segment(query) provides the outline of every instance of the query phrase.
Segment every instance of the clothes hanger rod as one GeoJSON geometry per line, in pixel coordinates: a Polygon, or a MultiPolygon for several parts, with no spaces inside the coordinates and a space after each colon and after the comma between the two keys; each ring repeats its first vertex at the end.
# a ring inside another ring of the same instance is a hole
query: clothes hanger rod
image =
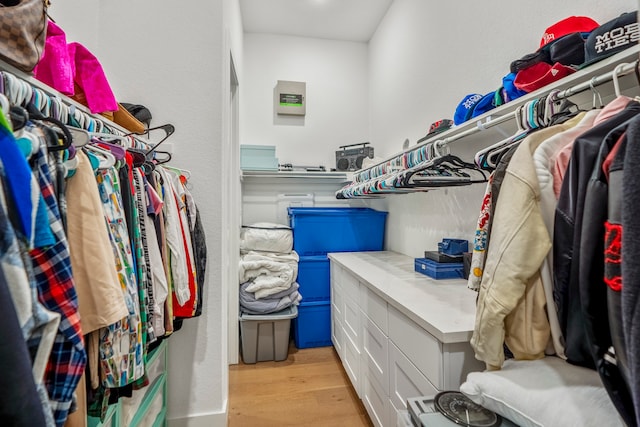
{"type": "MultiPolygon", "coordinates": [[[[372,172],[374,169],[389,164],[402,164],[402,156],[420,149],[425,145],[434,143],[441,147],[477,133],[482,130],[490,128],[515,119],[517,111],[515,111],[493,118],[488,118],[484,122],[481,120],[476,122],[476,126],[472,127],[453,135],[440,140],[432,141],[427,140],[403,152],[384,161],[371,166],[355,174],[356,179],[361,174],[364,176],[369,175],[368,179],[365,178],[362,182],[369,181],[367,180],[375,178],[379,175],[372,172]]],[[[636,66],[635,62],[620,64],[613,70],[566,89],[555,94],[555,99],[558,100],[568,98],[586,90],[590,90],[591,86],[597,86],[607,82],[612,81],[617,77],[623,76],[635,71],[636,66]]]]}
{"type": "MultiPolygon", "coordinates": [[[[631,63],[620,64],[613,70],[602,75],[593,78],[585,82],[578,84],[563,91],[558,92],[554,95],[556,100],[565,99],[587,90],[592,90],[592,88],[610,81],[615,81],[615,79],[627,74],[634,72],[636,66],[635,62],[631,63]]],[[[500,116],[495,119],[489,120],[483,124],[479,121],[476,128],[472,128],[440,141],[436,141],[435,143],[443,146],[460,139],[478,132],[478,127],[481,130],[495,126],[515,118],[515,113],[500,116]]]]}
{"type": "MultiPolygon", "coordinates": [[[[34,88],[40,89],[44,95],[61,100],[65,105],[77,109],[83,114],[101,123],[103,128],[111,130],[114,134],[117,132],[124,134],[130,132],[114,122],[108,121],[99,115],[91,113],[87,107],[79,103],[46,84],[41,82],[34,77],[16,68],[0,59],[0,74],[5,73],[11,75],[17,79],[22,81],[34,88]]],[[[139,139],[143,144],[147,144],[145,140],[139,139]]]]}
{"type": "Polygon", "coordinates": [[[480,121],[476,122],[476,127],[473,127],[452,136],[433,142],[439,147],[444,147],[450,143],[461,139],[487,129],[515,119],[516,111],[488,120],[485,122],[480,121]]]}
{"type": "Polygon", "coordinates": [[[556,94],[556,99],[560,100],[561,99],[568,98],[586,90],[590,90],[592,86],[597,86],[610,81],[614,80],[614,73],[618,77],[634,72],[636,66],[635,62],[632,63],[620,64],[613,70],[604,74],[597,76],[592,79],[576,85],[556,94]]]}

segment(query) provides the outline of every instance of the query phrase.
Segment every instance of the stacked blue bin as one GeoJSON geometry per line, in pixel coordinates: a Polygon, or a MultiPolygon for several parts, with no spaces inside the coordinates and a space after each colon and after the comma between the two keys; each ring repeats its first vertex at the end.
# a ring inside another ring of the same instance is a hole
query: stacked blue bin
{"type": "Polygon", "coordinates": [[[385,226],[387,213],[367,208],[320,208],[288,207],[290,225],[293,230],[293,247],[300,257],[297,280],[303,300],[298,309],[298,317],[292,320],[295,344],[297,348],[306,348],[331,346],[330,276],[328,252],[378,251],[383,249],[385,226]]]}

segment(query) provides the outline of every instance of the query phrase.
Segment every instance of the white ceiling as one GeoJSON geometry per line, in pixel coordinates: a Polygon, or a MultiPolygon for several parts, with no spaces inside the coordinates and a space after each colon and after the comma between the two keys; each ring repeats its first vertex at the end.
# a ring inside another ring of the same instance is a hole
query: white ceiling
{"type": "Polygon", "coordinates": [[[369,41],[393,0],[240,0],[242,19],[245,32],[254,33],[265,33],[364,42],[369,41]]]}

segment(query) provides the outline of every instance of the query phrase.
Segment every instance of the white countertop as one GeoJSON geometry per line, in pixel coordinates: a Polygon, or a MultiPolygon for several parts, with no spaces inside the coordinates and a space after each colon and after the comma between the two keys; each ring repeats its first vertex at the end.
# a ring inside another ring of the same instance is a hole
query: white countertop
{"type": "Polygon", "coordinates": [[[446,279],[436,280],[414,271],[414,259],[398,253],[387,251],[379,252],[348,252],[327,254],[330,259],[348,270],[373,291],[434,336],[442,343],[468,342],[473,332],[475,319],[477,293],[467,288],[467,281],[463,279],[446,279]]]}

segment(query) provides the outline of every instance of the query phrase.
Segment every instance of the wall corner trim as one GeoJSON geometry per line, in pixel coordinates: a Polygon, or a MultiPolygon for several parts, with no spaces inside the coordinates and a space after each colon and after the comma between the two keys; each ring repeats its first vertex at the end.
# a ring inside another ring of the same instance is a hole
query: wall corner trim
{"type": "Polygon", "coordinates": [[[228,418],[228,406],[227,402],[223,411],[216,413],[196,414],[178,418],[168,419],[168,427],[226,427],[228,418]]]}

